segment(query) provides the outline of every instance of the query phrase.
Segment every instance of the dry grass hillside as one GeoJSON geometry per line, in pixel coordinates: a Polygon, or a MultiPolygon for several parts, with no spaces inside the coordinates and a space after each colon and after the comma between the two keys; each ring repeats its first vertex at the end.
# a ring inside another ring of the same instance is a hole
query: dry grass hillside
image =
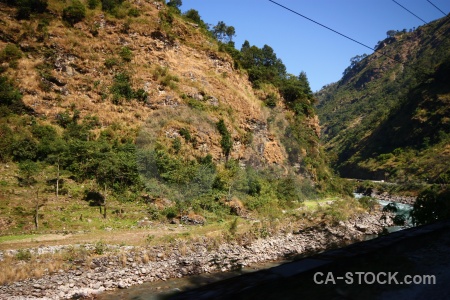
{"type": "MultiPolygon", "coordinates": [[[[114,13],[103,11],[99,0],[95,8],[88,8],[89,1],[80,1],[85,7],[85,17],[71,25],[64,17],[69,6],[77,2],[43,1],[49,5],[41,13],[32,11],[27,18],[18,18],[20,8],[0,0],[0,80],[8,89],[0,106],[1,164],[0,185],[0,227],[7,233],[24,233],[38,228],[33,219],[39,216],[43,231],[94,230],[100,228],[128,229],[146,217],[166,221],[186,215],[199,216],[203,220],[221,220],[228,215],[251,213],[279,216],[284,208],[298,206],[303,201],[325,191],[325,181],[331,176],[319,143],[320,128],[317,116],[311,107],[313,100],[308,98],[294,111],[276,86],[266,82],[255,88],[249,80],[248,72],[225,51],[221,51],[219,42],[206,29],[167,7],[162,1],[124,1],[114,13]],[[99,214],[97,205],[107,205],[90,201],[87,194],[94,190],[107,198],[108,216],[99,214]],[[141,166],[136,148],[143,150],[145,163],[154,158],[148,165],[141,166]],[[14,89],[20,91],[21,99],[9,102],[14,89]],[[56,196],[56,178],[61,178],[62,193],[56,196]],[[161,201],[167,204],[160,207],[147,202],[161,201]],[[182,187],[181,192],[173,192],[176,184],[182,187]],[[271,96],[271,105],[265,102],[271,96]]],[[[336,178],[331,184],[340,184],[336,178]]]]}
{"type": "MultiPolygon", "coordinates": [[[[8,43],[18,44],[27,55],[20,59],[16,68],[8,69],[7,74],[14,79],[23,94],[23,101],[39,115],[44,116],[50,121],[54,120],[57,114],[74,107],[81,112],[81,117],[92,115],[98,116],[103,128],[119,122],[124,129],[133,132],[159,108],[166,107],[178,108],[188,106],[189,99],[208,110],[212,122],[224,117],[232,130],[232,136],[237,143],[246,132],[252,131],[257,126],[263,129],[261,143],[269,145],[265,152],[272,162],[282,163],[284,157],[277,142],[267,131],[267,112],[254,94],[246,75],[233,69],[233,62],[229,56],[218,52],[216,43],[199,32],[198,26],[176,19],[171,31],[177,38],[172,38],[161,27],[158,14],[162,8],[161,3],[155,2],[151,3],[138,1],[137,8],[144,13],[136,18],[116,19],[99,10],[88,11],[87,18],[72,28],[64,24],[60,18],[53,18],[43,31],[39,32],[40,20],[27,20],[17,21],[14,17],[13,8],[1,5],[3,36],[0,42],[0,49],[8,43]],[[123,101],[118,105],[112,103],[109,91],[115,76],[121,72],[129,73],[132,89],[143,89],[148,95],[144,103],[136,100],[123,101]],[[132,53],[130,61],[126,61],[119,55],[125,47],[132,53]],[[93,35],[92,28],[96,28],[97,34],[93,35]],[[107,64],[108,59],[113,66],[107,64]]],[[[212,136],[209,147],[218,149],[212,153],[220,153],[219,138],[212,136]]],[[[49,11],[58,13],[59,7],[50,1],[49,11]]]]}

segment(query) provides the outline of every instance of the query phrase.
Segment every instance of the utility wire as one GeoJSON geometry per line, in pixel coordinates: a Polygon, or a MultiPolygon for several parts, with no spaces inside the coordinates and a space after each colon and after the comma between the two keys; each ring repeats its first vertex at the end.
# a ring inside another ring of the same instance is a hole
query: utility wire
{"type": "Polygon", "coordinates": [[[444,14],[445,17],[447,14],[434,4],[430,1],[428,0],[426,1],[428,2],[438,10],[444,14]]]}
{"type": "Polygon", "coordinates": [[[310,21],[331,31],[348,39],[365,47],[373,51],[376,51],[371,47],[366,45],[354,39],[335,30],[318,22],[311,19],[297,12],[274,1],[270,0],[269,1],[281,7],[310,21]]]}
{"type": "Polygon", "coordinates": [[[308,20],[335,33],[352,41],[369,49],[375,52],[377,52],[385,56],[390,59],[399,63],[404,64],[406,64],[394,58],[389,56],[382,52],[380,52],[371,47],[352,38],[333,29],[316,21],[309,18],[293,10],[274,1],[270,0],[269,1],[291,12],[308,20]]]}
{"type": "Polygon", "coordinates": [[[423,24],[427,24],[428,23],[421,18],[415,14],[399,3],[397,1],[393,0],[392,1],[401,7],[405,10],[409,12],[409,13],[413,15],[417,18],[423,22],[425,23],[423,24]]]}

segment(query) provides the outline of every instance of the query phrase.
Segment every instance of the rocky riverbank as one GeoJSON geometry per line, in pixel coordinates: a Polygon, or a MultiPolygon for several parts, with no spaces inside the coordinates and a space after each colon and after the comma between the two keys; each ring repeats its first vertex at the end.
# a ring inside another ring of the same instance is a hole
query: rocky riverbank
{"type": "Polygon", "coordinates": [[[382,200],[392,202],[406,204],[410,205],[414,205],[415,201],[416,201],[416,197],[408,196],[393,195],[389,194],[386,192],[381,193],[373,192],[370,196],[378,200],[382,200]]]}
{"type": "MultiPolygon", "coordinates": [[[[376,234],[382,231],[384,227],[393,225],[392,215],[380,212],[372,212],[358,215],[345,222],[340,222],[332,226],[328,226],[324,224],[283,233],[262,239],[258,239],[248,242],[238,242],[225,243],[212,249],[206,239],[189,244],[184,241],[174,241],[170,247],[117,247],[111,250],[110,255],[94,258],[90,262],[81,261],[77,267],[67,271],[61,271],[36,279],[30,279],[0,286],[0,299],[63,299],[89,297],[107,290],[126,288],[149,281],[163,280],[208,272],[222,272],[261,262],[279,259],[294,255],[315,253],[326,249],[345,245],[365,239],[367,235],[376,234]]],[[[42,253],[55,251],[54,247],[47,249],[29,249],[37,253],[42,253]]]]}
{"type": "Polygon", "coordinates": [[[405,204],[412,205],[414,204],[417,198],[418,197],[411,196],[399,195],[395,194],[391,194],[385,191],[378,191],[380,190],[374,188],[370,188],[358,187],[355,192],[360,195],[365,196],[371,197],[376,199],[385,201],[405,204]]]}

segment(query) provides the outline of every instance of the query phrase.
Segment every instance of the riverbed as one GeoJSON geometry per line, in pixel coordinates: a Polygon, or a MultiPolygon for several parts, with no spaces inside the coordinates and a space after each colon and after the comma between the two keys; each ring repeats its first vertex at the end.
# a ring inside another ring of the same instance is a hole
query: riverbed
{"type": "MultiPolygon", "coordinates": [[[[256,264],[251,267],[246,267],[238,270],[223,272],[202,274],[193,276],[171,279],[165,281],[149,282],[137,286],[133,286],[125,290],[116,290],[103,293],[97,296],[98,300],[119,300],[123,299],[146,300],[154,300],[165,299],[172,294],[182,291],[197,288],[212,283],[255,271],[272,268],[291,261],[289,260],[277,260],[275,261],[265,262],[256,264]]],[[[389,233],[398,231],[407,228],[412,227],[411,219],[409,214],[412,209],[412,205],[400,203],[395,203],[398,209],[396,213],[404,215],[407,222],[402,226],[397,226],[393,225],[385,227],[389,233]]],[[[383,208],[391,202],[384,200],[378,200],[380,213],[383,208]]],[[[378,237],[378,234],[366,234],[363,240],[368,240],[378,237]]],[[[360,195],[355,195],[357,199],[360,195]]]]}

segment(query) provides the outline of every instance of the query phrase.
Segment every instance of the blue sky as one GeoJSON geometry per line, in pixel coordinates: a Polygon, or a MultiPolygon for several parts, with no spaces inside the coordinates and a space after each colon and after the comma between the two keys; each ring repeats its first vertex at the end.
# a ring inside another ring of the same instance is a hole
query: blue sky
{"type": "MultiPolygon", "coordinates": [[[[182,0],[181,12],[191,9],[197,10],[204,21],[209,24],[216,25],[218,21],[223,21],[229,26],[234,26],[236,31],[234,39],[236,48],[240,49],[244,41],[248,40],[250,44],[261,47],[266,44],[272,47],[277,55],[284,63],[288,72],[297,75],[302,71],[306,72],[313,92],[319,90],[323,85],[338,81],[346,67],[350,65],[350,59],[356,55],[371,54],[371,50],[357,44],[278,6],[267,0],[182,0]]],[[[293,10],[373,48],[379,41],[384,39],[388,30],[402,30],[420,26],[424,23],[391,0],[274,0],[293,10]]],[[[442,13],[425,0],[395,0],[427,22],[444,17],[442,13]]],[[[432,3],[448,14],[450,10],[450,0],[431,0],[432,3]]]]}

